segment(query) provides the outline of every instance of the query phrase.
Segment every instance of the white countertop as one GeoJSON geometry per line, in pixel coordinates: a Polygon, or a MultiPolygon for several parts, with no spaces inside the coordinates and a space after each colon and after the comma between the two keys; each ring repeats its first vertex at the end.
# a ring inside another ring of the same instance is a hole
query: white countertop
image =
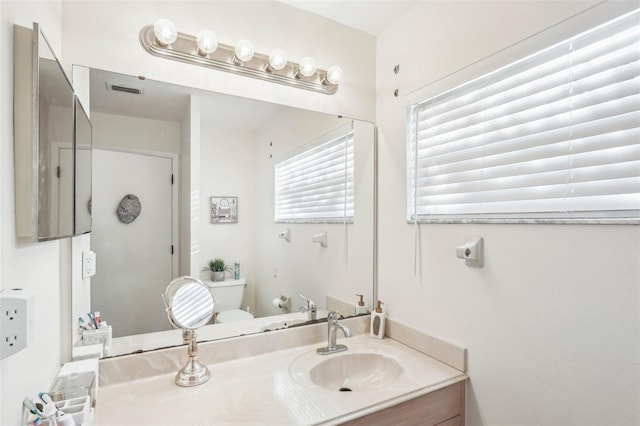
{"type": "Polygon", "coordinates": [[[333,425],[377,411],[466,379],[464,373],[389,338],[374,339],[364,334],[348,338],[337,339],[350,348],[347,352],[324,356],[316,355],[315,351],[321,344],[302,346],[208,365],[212,378],[206,383],[196,387],[182,388],[174,384],[176,371],[164,374],[102,386],[96,407],[95,425],[99,426],[114,425],[276,425],[333,425]],[[378,389],[347,392],[329,391],[292,375],[295,366],[315,356],[325,359],[359,351],[378,352],[397,359],[404,368],[400,376],[387,386],[378,389]]]}

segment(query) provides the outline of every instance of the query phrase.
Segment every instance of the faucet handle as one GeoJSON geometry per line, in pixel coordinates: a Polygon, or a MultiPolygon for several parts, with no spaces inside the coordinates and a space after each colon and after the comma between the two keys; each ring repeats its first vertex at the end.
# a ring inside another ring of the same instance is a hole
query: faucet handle
{"type": "Polygon", "coordinates": [[[339,319],[339,313],[336,311],[332,311],[328,313],[327,317],[328,321],[333,322],[337,322],[339,319]]]}
{"type": "Polygon", "coordinates": [[[308,298],[301,294],[300,296],[307,302],[307,308],[310,309],[315,308],[316,306],[315,302],[312,300],[308,298]]]}

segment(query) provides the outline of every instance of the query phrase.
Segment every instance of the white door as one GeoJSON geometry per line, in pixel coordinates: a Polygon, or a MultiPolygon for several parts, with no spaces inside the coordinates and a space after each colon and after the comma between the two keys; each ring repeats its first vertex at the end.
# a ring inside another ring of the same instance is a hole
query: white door
{"type": "Polygon", "coordinates": [[[91,309],[101,313],[101,318],[112,325],[114,337],[124,336],[170,329],[161,296],[168,283],[173,279],[172,230],[172,158],[96,149],[93,152],[93,195],[92,204],[93,226],[91,245],[97,256],[97,274],[92,278],[91,299],[91,309]],[[121,222],[117,214],[118,205],[127,194],[138,196],[141,206],[141,212],[135,220],[128,224],[121,222]]]}

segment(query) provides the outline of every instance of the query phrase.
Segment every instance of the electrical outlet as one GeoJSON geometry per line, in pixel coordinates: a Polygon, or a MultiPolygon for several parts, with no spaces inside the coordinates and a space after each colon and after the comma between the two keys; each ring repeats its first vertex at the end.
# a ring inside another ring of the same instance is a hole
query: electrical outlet
{"type": "Polygon", "coordinates": [[[90,251],[83,251],[82,256],[82,278],[85,279],[92,277],[96,272],[96,252],[90,251]]]}
{"type": "Polygon", "coordinates": [[[19,289],[12,289],[0,291],[0,359],[6,358],[18,352],[26,347],[30,337],[33,306],[33,299],[31,295],[23,290],[19,289]]]}

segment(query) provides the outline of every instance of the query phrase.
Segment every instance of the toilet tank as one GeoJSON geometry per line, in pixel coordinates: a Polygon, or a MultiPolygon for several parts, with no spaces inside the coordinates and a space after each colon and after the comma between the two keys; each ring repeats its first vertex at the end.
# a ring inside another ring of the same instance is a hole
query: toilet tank
{"type": "Polygon", "coordinates": [[[246,278],[241,278],[236,280],[232,279],[221,281],[213,281],[203,280],[204,284],[209,288],[216,300],[214,308],[214,312],[220,312],[228,310],[237,309],[241,308],[241,306],[243,295],[246,285],[246,278]]]}

